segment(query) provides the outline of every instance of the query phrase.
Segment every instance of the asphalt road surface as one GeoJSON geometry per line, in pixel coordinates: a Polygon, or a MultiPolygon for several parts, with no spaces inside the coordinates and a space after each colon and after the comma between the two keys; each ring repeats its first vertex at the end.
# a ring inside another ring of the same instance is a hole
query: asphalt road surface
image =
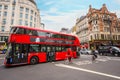
{"type": "Polygon", "coordinates": [[[99,56],[96,62],[92,62],[91,59],[91,55],[82,55],[80,59],[73,59],[73,63],[69,64],[68,65],[67,61],[57,61],[53,63],[40,63],[36,65],[30,65],[18,66],[9,68],[5,68],[2,62],[3,62],[3,58],[0,58],[0,80],[120,80],[120,57],[113,57],[103,56],[99,56]]]}

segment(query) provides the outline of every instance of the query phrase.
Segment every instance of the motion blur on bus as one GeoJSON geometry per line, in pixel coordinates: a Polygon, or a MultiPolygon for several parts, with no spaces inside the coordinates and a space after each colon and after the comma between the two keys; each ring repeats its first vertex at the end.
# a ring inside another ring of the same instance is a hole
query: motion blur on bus
{"type": "Polygon", "coordinates": [[[48,52],[53,52],[53,57],[54,61],[62,60],[66,59],[67,49],[70,48],[71,48],[72,56],[74,58],[80,57],[77,54],[77,49],[79,48],[80,44],[79,40],[76,36],[68,34],[64,34],[62,33],[39,29],[27,27],[25,26],[15,26],[11,28],[11,30],[10,35],[8,41],[8,48],[6,52],[6,55],[4,63],[6,67],[7,66],[19,65],[26,64],[35,64],[43,62],[49,62],[48,52]]]}

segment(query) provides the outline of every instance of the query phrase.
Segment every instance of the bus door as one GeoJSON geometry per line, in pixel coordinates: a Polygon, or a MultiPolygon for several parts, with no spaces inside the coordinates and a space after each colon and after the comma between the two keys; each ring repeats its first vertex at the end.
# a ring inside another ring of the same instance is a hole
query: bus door
{"type": "Polygon", "coordinates": [[[27,63],[28,55],[28,45],[22,44],[14,44],[13,49],[13,54],[14,52],[13,57],[13,62],[14,64],[21,63],[27,63]]]}
{"type": "Polygon", "coordinates": [[[50,61],[54,61],[55,59],[55,46],[46,46],[47,58],[48,63],[50,61]]]}
{"type": "Polygon", "coordinates": [[[50,46],[46,46],[46,50],[47,62],[51,61],[50,60],[50,56],[51,48],[50,46]]]}

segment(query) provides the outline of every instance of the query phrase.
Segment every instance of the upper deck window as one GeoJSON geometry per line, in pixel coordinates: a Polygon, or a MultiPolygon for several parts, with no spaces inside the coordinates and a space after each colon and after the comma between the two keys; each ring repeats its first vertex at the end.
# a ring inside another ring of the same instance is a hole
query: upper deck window
{"type": "Polygon", "coordinates": [[[54,38],[61,38],[61,35],[59,34],[52,34],[51,37],[54,38]]]}
{"type": "Polygon", "coordinates": [[[46,32],[44,32],[38,31],[38,36],[46,36],[46,32]]]}
{"type": "Polygon", "coordinates": [[[23,34],[25,34],[25,29],[22,28],[12,27],[10,33],[23,34]]]}
{"type": "Polygon", "coordinates": [[[10,31],[10,33],[15,33],[17,29],[16,27],[12,27],[10,31]]]}
{"type": "Polygon", "coordinates": [[[19,28],[16,33],[17,34],[25,34],[25,30],[23,28],[19,28]]]}
{"type": "Polygon", "coordinates": [[[26,30],[26,34],[34,36],[38,36],[38,35],[37,31],[33,30],[26,30]]]}
{"type": "Polygon", "coordinates": [[[68,36],[68,40],[75,40],[75,37],[72,36],[68,36]]]}

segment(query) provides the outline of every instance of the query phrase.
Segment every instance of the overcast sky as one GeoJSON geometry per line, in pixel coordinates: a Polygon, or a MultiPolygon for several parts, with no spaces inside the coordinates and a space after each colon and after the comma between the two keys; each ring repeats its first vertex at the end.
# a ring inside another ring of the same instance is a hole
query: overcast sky
{"type": "Polygon", "coordinates": [[[55,31],[60,31],[63,27],[71,29],[69,28],[71,28],[75,25],[76,19],[79,18],[79,17],[87,14],[89,7],[89,5],[92,5],[92,8],[100,9],[104,3],[105,3],[109,11],[117,14],[117,15],[120,19],[120,0],[35,0],[37,4],[37,6],[40,11],[41,22],[45,24],[45,29],[47,29],[55,31]]]}

